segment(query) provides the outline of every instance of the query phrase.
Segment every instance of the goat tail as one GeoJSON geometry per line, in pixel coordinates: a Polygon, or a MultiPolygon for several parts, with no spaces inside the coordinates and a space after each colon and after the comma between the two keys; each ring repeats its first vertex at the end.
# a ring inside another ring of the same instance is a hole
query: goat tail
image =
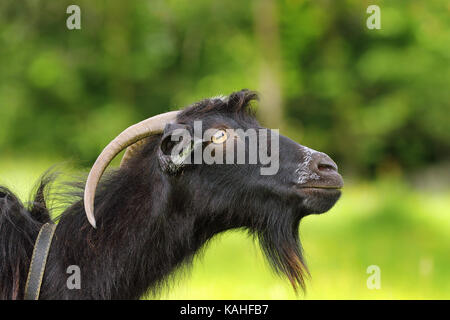
{"type": "Polygon", "coordinates": [[[25,207],[19,199],[7,188],[0,186],[0,300],[8,299],[23,299],[26,279],[34,245],[35,240],[42,225],[51,220],[46,206],[45,197],[45,193],[47,186],[54,178],[44,176],[40,181],[33,198],[28,207],[25,207]]]}

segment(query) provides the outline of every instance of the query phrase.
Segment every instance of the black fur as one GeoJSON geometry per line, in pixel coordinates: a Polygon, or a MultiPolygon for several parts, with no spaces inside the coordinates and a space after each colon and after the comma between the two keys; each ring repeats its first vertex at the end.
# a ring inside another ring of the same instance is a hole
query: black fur
{"type": "MultiPolygon", "coordinates": [[[[304,287],[304,278],[307,273],[298,236],[298,226],[301,218],[310,213],[327,211],[339,198],[338,192],[319,198],[316,210],[303,206],[304,194],[294,189],[289,179],[303,156],[299,145],[284,137],[280,143],[280,172],[275,177],[258,175],[259,165],[185,165],[173,175],[163,170],[158,159],[162,134],[151,137],[141,152],[134,157],[128,166],[111,172],[104,177],[97,191],[95,202],[97,229],[92,228],[86,218],[81,196],[82,186],[79,190],[79,199],[72,203],[57,220],[58,224],[51,248],[40,295],[40,299],[137,299],[150,290],[156,292],[176,269],[190,262],[196,252],[216,234],[232,228],[244,228],[257,237],[265,254],[275,270],[287,276],[294,287],[304,287]],[[65,272],[70,265],[78,265],[81,271],[81,289],[69,290],[65,284],[69,275],[65,272]]],[[[24,287],[35,238],[42,224],[50,220],[44,197],[46,185],[50,182],[48,178],[43,180],[30,207],[26,209],[11,192],[4,188],[0,188],[0,299],[23,299],[24,287]]],[[[254,92],[244,90],[230,95],[226,100],[208,99],[193,105],[179,115],[178,122],[189,126],[196,119],[203,121],[205,129],[219,124],[232,128],[259,128],[249,106],[250,102],[258,97],[254,92]]]]}

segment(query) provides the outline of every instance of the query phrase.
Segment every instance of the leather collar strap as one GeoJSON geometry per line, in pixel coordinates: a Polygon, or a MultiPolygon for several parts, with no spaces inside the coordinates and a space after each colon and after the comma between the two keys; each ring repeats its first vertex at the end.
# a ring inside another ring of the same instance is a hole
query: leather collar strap
{"type": "Polygon", "coordinates": [[[24,300],[38,300],[44,273],[49,250],[51,245],[52,240],[56,227],[56,225],[52,223],[45,223],[40,230],[34,246],[32,258],[29,270],[26,284],[25,291],[24,300]]]}

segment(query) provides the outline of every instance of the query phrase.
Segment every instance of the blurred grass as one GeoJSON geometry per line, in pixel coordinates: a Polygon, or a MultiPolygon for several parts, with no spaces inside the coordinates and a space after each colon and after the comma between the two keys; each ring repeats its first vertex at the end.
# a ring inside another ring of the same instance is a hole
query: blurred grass
{"type": "MultiPolygon", "coordinates": [[[[369,183],[347,183],[341,199],[331,211],[322,215],[310,216],[301,221],[300,232],[312,278],[308,283],[308,293],[295,295],[287,280],[278,278],[269,269],[256,244],[241,231],[228,232],[216,237],[195,261],[192,269],[183,276],[179,276],[174,284],[155,298],[168,299],[408,299],[450,299],[450,218],[448,210],[450,203],[449,191],[437,193],[413,190],[401,181],[391,178],[369,183]],[[381,270],[381,290],[369,290],[366,285],[367,276],[366,270],[369,265],[378,265],[381,270]]],[[[0,160],[0,183],[9,187],[20,195],[23,200],[28,199],[28,193],[38,177],[55,161],[22,158],[21,160],[0,160]]]]}

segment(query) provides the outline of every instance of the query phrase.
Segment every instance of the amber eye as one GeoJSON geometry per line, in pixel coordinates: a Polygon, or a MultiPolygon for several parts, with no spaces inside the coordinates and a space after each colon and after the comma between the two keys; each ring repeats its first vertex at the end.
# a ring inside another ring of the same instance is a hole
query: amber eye
{"type": "Polygon", "coordinates": [[[220,144],[226,141],[228,137],[228,135],[226,131],[224,130],[217,130],[219,131],[215,132],[211,139],[213,143],[218,144],[220,144]]]}

